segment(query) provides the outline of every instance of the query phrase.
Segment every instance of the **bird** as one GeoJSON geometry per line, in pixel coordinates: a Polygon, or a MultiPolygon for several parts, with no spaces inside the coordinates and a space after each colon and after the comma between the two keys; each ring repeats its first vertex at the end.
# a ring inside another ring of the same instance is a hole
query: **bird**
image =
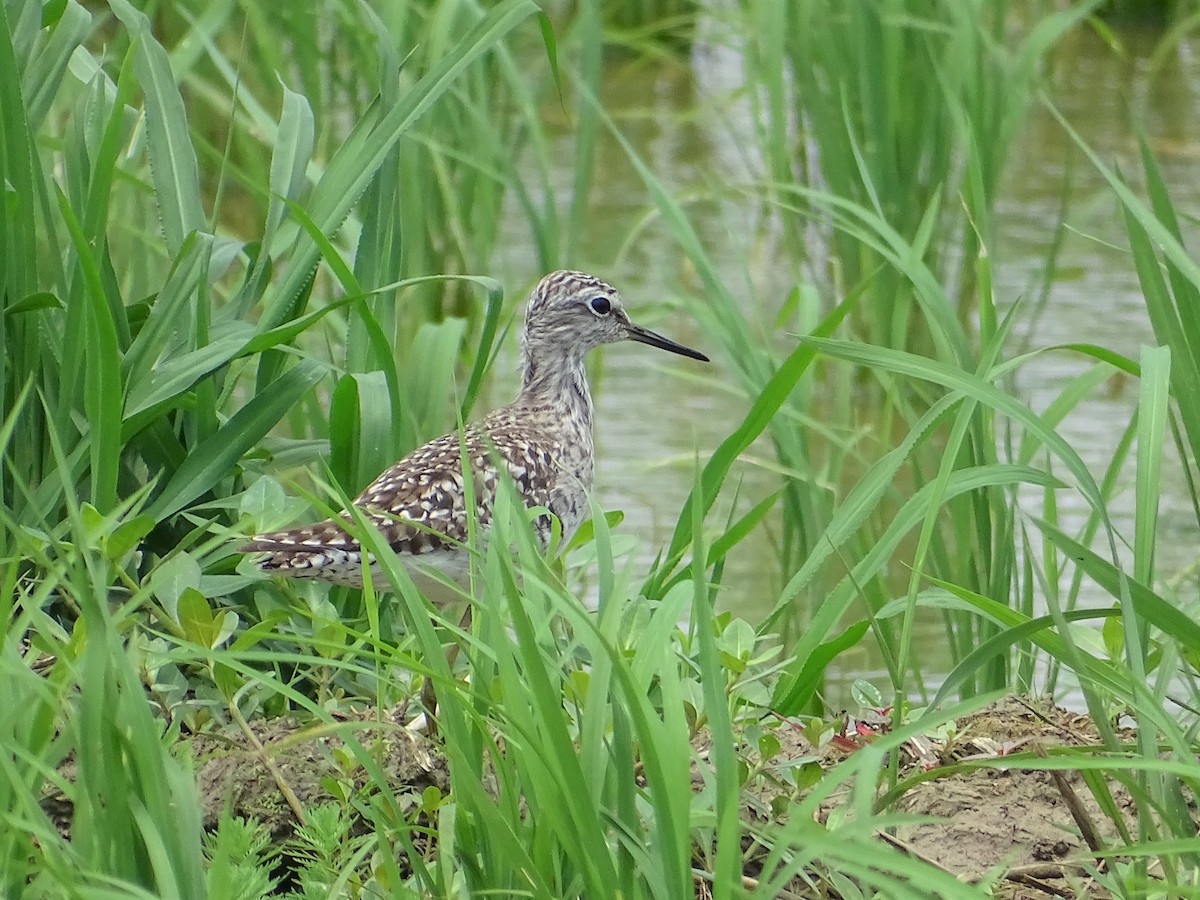
{"type": "MultiPolygon", "coordinates": [[[[382,472],[352,503],[385,538],[423,594],[438,606],[458,599],[469,580],[468,497],[483,540],[487,533],[494,499],[504,476],[510,477],[526,507],[547,510],[560,524],[558,547],[564,547],[588,515],[588,496],[594,485],[593,403],[583,362],[590,351],[607,344],[631,340],[707,363],[708,356],[631,322],[616,289],[602,279],[579,271],[561,270],[544,276],[533,289],[527,305],[521,337],[520,388],[515,400],[460,431],[452,431],[419,447],[382,472]]],[[[240,549],[244,553],[263,553],[258,568],[268,574],[363,587],[367,571],[374,587],[387,590],[388,582],[377,562],[345,527],[352,519],[345,513],[314,524],[256,535],[240,549]]],[[[554,523],[545,512],[534,517],[533,527],[544,552],[550,549],[554,523]]]]}

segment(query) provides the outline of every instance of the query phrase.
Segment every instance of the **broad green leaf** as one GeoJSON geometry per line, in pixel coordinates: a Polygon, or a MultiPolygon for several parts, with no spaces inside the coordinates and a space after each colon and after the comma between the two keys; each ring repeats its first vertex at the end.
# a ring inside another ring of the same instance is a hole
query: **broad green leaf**
{"type": "Polygon", "coordinates": [[[339,379],[330,401],[329,424],[330,456],[329,463],[332,474],[343,490],[352,495],[357,493],[356,475],[359,458],[359,437],[361,429],[361,412],[359,400],[359,384],[355,374],[346,374],[339,379]]]}
{"type": "Polygon", "coordinates": [[[717,648],[721,651],[724,664],[726,658],[731,661],[735,661],[736,668],[726,665],[739,673],[745,669],[751,658],[757,642],[757,634],[752,626],[743,619],[735,618],[724,629],[717,643],[717,648]]]}
{"type": "Polygon", "coordinates": [[[156,523],[152,517],[142,514],[117,525],[109,536],[106,545],[108,558],[115,561],[120,559],[135,548],[143,538],[150,533],[156,523]]]}
{"type": "Polygon", "coordinates": [[[880,709],[883,705],[882,695],[878,688],[870,682],[862,678],[853,680],[851,688],[851,695],[856,705],[863,709],[880,709]]]}
{"type": "Polygon", "coordinates": [[[357,453],[353,468],[354,481],[345,483],[347,491],[355,494],[395,461],[397,452],[394,436],[394,425],[391,402],[393,391],[386,374],[382,372],[370,372],[355,375],[359,408],[357,442],[357,453]]]}
{"type": "Polygon", "coordinates": [[[198,563],[190,554],[181,552],[170,558],[157,567],[151,576],[150,585],[151,591],[166,612],[178,621],[178,605],[186,590],[198,590],[201,577],[201,571],[198,563]]]}
{"type": "Polygon", "coordinates": [[[204,647],[211,647],[217,630],[213,614],[208,601],[196,588],[188,587],[180,594],[175,613],[177,622],[183,635],[186,639],[204,647]]]}
{"type": "Polygon", "coordinates": [[[267,475],[255,480],[239,499],[238,511],[241,516],[248,516],[258,530],[270,530],[281,515],[286,513],[289,503],[287,495],[278,481],[267,475]]]}

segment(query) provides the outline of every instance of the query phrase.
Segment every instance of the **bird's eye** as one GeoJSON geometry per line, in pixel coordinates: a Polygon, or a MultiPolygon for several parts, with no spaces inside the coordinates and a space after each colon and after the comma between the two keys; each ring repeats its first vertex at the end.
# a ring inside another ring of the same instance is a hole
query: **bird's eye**
{"type": "Polygon", "coordinates": [[[602,296],[597,296],[589,300],[589,307],[594,313],[600,316],[604,316],[610,313],[612,307],[609,298],[602,296]]]}

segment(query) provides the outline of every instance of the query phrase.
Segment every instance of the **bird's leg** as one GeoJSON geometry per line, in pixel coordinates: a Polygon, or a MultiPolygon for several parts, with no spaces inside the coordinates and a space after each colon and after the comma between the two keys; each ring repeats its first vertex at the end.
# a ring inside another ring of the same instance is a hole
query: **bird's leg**
{"type": "MultiPolygon", "coordinates": [[[[427,677],[421,691],[421,699],[425,712],[427,727],[427,732],[431,737],[436,736],[437,730],[436,718],[437,706],[436,691],[432,677],[427,677]]],[[[446,651],[445,656],[448,668],[452,671],[461,647],[457,640],[452,640],[446,651]]],[[[460,631],[468,631],[472,623],[472,606],[468,604],[459,624],[460,631]]]]}

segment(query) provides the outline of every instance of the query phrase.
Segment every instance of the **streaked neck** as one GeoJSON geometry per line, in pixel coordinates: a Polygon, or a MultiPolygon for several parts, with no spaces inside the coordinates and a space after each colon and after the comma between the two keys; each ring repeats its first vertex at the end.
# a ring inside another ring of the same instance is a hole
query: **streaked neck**
{"type": "Polygon", "coordinates": [[[582,356],[574,358],[565,354],[530,353],[527,349],[522,362],[522,384],[517,403],[527,407],[549,408],[560,409],[563,416],[573,413],[583,419],[589,428],[592,421],[593,405],[582,356]]]}

